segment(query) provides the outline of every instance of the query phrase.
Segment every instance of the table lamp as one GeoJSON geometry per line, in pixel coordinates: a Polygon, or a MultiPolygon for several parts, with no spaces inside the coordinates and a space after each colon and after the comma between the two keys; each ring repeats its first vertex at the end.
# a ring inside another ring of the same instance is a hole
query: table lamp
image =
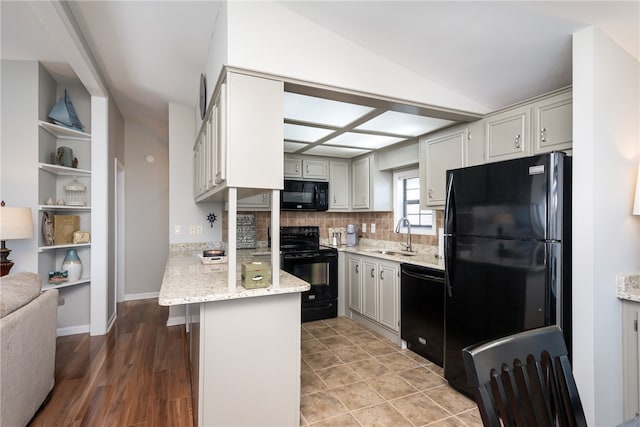
{"type": "Polygon", "coordinates": [[[0,276],[4,276],[9,273],[14,263],[7,258],[11,250],[6,248],[6,240],[33,238],[33,232],[31,208],[26,208],[6,207],[3,200],[0,206],[0,239],[1,243],[0,252],[0,276]]]}

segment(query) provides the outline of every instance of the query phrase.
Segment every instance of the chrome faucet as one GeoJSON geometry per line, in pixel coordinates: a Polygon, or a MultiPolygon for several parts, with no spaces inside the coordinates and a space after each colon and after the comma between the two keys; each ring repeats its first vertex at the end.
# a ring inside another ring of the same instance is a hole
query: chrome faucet
{"type": "Polygon", "coordinates": [[[406,244],[402,244],[405,248],[405,250],[409,252],[413,252],[411,242],[411,226],[410,222],[407,217],[402,217],[398,222],[395,229],[395,233],[400,233],[400,229],[404,222],[405,225],[406,223],[407,229],[407,242],[406,244]]]}

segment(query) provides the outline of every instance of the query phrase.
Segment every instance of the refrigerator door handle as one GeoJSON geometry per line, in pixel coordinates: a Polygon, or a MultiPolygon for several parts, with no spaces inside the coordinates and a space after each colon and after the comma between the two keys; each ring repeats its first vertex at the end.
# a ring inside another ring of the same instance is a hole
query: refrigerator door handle
{"type": "Polygon", "coordinates": [[[445,282],[447,297],[452,298],[452,287],[455,258],[453,228],[453,223],[452,223],[455,213],[455,197],[453,188],[454,184],[454,176],[451,172],[448,176],[445,211],[444,249],[445,263],[445,282]]]}
{"type": "Polygon", "coordinates": [[[449,236],[454,232],[453,225],[452,221],[455,216],[455,211],[454,192],[453,188],[454,182],[454,176],[451,172],[448,176],[447,189],[446,194],[445,209],[444,228],[445,236],[449,236]]]}

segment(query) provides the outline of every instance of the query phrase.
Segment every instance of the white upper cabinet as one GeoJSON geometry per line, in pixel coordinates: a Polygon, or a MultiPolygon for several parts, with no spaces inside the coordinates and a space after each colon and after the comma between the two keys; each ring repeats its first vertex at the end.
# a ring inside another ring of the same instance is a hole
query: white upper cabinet
{"type": "Polygon", "coordinates": [[[197,202],[214,200],[220,191],[229,187],[243,188],[274,189],[281,188],[283,176],[283,82],[271,79],[229,71],[217,86],[196,140],[194,151],[194,163],[196,167],[194,181],[197,202]]]}
{"type": "Polygon", "coordinates": [[[424,208],[444,207],[446,195],[446,170],[467,166],[468,138],[469,132],[467,127],[457,129],[440,133],[434,136],[424,138],[420,140],[420,153],[421,203],[424,208]]]}
{"type": "Polygon", "coordinates": [[[284,178],[297,179],[316,181],[327,181],[329,178],[329,171],[328,160],[319,158],[313,158],[312,156],[304,157],[298,157],[286,155],[284,159],[284,178]]]}
{"type": "Polygon", "coordinates": [[[345,161],[332,161],[329,162],[329,193],[330,197],[329,202],[329,210],[349,210],[349,182],[349,163],[345,161]]]}
{"type": "Polygon", "coordinates": [[[378,170],[375,152],[352,162],[352,184],[351,203],[352,209],[378,211],[391,211],[393,203],[392,196],[392,173],[378,170]]]}
{"type": "Polygon", "coordinates": [[[534,143],[533,150],[533,154],[548,152],[556,150],[568,150],[572,148],[572,93],[565,93],[542,100],[533,104],[534,123],[533,130],[533,137],[534,143]]]}
{"type": "Polygon", "coordinates": [[[485,163],[534,155],[556,150],[567,151],[572,150],[572,92],[568,89],[555,94],[542,97],[525,105],[518,106],[487,117],[484,121],[485,125],[485,163]]]}
{"type": "Polygon", "coordinates": [[[284,178],[302,178],[302,159],[285,157],[284,162],[284,178]]]}
{"type": "Polygon", "coordinates": [[[329,179],[328,172],[328,162],[324,160],[316,160],[304,159],[302,163],[303,169],[303,178],[307,179],[316,180],[320,180],[325,181],[329,179]]]}
{"type": "Polygon", "coordinates": [[[531,110],[530,106],[526,106],[506,111],[489,117],[485,121],[485,158],[486,162],[491,162],[516,158],[526,156],[529,152],[531,128],[531,110]]]}

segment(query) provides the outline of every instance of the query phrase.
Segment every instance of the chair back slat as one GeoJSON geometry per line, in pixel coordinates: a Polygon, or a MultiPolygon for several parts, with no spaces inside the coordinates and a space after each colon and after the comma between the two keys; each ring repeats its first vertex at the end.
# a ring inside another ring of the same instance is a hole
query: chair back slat
{"type": "Polygon", "coordinates": [[[484,424],[488,426],[549,427],[553,426],[568,427],[586,427],[586,419],[572,372],[562,332],[558,326],[550,326],[516,334],[479,345],[467,347],[462,351],[469,383],[475,390],[476,401],[484,424]]]}

